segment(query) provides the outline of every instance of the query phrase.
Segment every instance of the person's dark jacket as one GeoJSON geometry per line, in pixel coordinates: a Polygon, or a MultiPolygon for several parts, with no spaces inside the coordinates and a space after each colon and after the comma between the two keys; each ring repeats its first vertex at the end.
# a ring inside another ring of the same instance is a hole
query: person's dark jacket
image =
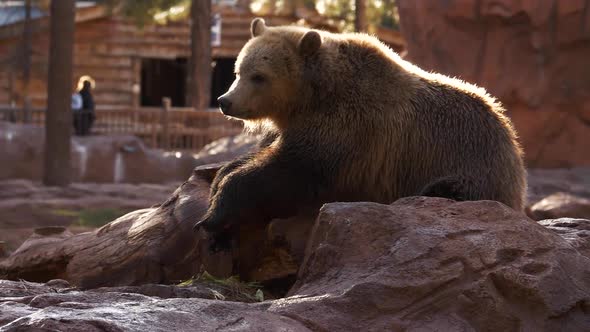
{"type": "Polygon", "coordinates": [[[94,112],[94,103],[92,95],[90,92],[90,89],[84,88],[79,91],[79,93],[82,98],[83,103],[82,110],[94,112]]]}

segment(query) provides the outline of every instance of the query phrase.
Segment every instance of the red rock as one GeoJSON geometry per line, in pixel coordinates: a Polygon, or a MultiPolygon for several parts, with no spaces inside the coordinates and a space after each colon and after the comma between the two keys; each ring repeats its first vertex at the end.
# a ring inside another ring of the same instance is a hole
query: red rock
{"type": "Polygon", "coordinates": [[[590,165],[590,155],[587,144],[590,140],[590,124],[588,117],[590,106],[590,49],[590,17],[587,13],[588,1],[556,1],[553,5],[544,0],[484,0],[426,1],[398,0],[401,31],[407,41],[407,59],[426,69],[457,77],[484,87],[503,102],[518,131],[525,150],[525,156],[529,167],[566,167],[590,165]]]}
{"type": "Polygon", "coordinates": [[[584,256],[557,234],[499,203],[490,201],[456,202],[438,198],[403,198],[389,206],[372,203],[341,203],[327,204],[322,208],[311,237],[305,261],[300,269],[297,282],[286,299],[274,301],[271,310],[304,322],[318,329],[351,331],[378,330],[501,331],[519,331],[583,330],[590,326],[588,310],[590,303],[590,258],[584,256]]]}
{"type": "MultiPolygon", "coordinates": [[[[111,288],[82,292],[72,289],[64,289],[46,284],[4,281],[0,280],[0,331],[63,331],[76,332],[99,331],[257,331],[265,332],[280,331],[310,331],[304,324],[288,317],[268,311],[268,305],[252,305],[229,301],[218,301],[210,300],[214,286],[204,287],[183,287],[156,285],[147,285],[140,287],[111,288]]],[[[229,296],[230,291],[217,288],[219,293],[225,293],[229,296]]]]}
{"type": "MultiPolygon", "coordinates": [[[[399,200],[391,205],[371,203],[332,203],[324,206],[315,224],[296,284],[286,298],[258,303],[242,303],[212,300],[210,287],[185,287],[149,284],[140,286],[106,287],[83,291],[72,288],[67,282],[54,280],[46,284],[0,281],[0,327],[5,330],[49,329],[75,331],[101,330],[208,331],[226,330],[241,331],[398,331],[406,330],[441,331],[552,331],[556,330],[583,331],[590,325],[590,258],[582,254],[588,247],[583,234],[588,231],[588,221],[568,220],[543,221],[541,225],[499,203],[490,201],[456,202],[439,198],[412,197],[399,200]]],[[[269,232],[280,238],[290,226],[277,222],[269,232]]],[[[179,215],[191,215],[190,201],[186,201],[186,210],[179,215]]],[[[109,227],[128,227],[120,221],[109,227]]],[[[156,273],[151,267],[145,268],[144,273],[156,273]]],[[[178,204],[182,197],[169,204],[178,204]]]]}

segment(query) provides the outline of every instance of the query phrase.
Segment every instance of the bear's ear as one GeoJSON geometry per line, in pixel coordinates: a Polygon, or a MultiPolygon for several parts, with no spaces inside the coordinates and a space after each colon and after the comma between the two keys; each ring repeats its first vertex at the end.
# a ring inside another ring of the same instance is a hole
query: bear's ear
{"type": "Polygon", "coordinates": [[[266,29],[265,21],[261,18],[256,18],[252,21],[251,26],[251,35],[252,37],[256,37],[262,34],[266,29]]]}
{"type": "Polygon", "coordinates": [[[298,49],[299,53],[303,56],[308,56],[314,54],[321,47],[322,41],[320,34],[316,31],[311,30],[305,33],[301,38],[298,45],[298,49]]]}

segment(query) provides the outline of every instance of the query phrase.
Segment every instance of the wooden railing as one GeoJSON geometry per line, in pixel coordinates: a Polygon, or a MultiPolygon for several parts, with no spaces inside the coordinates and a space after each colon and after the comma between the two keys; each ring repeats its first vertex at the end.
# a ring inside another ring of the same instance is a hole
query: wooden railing
{"type": "MultiPolygon", "coordinates": [[[[162,107],[144,107],[136,109],[99,109],[95,110],[96,118],[91,133],[97,135],[118,135],[123,134],[134,135],[142,139],[148,147],[169,150],[198,150],[212,141],[224,137],[239,134],[242,130],[241,122],[228,119],[215,110],[200,112],[196,111],[192,108],[184,108],[170,107],[169,101],[164,101],[162,107]]],[[[45,122],[45,109],[33,108],[26,111],[21,108],[0,107],[0,121],[8,121],[22,123],[28,123],[35,126],[43,127],[45,122]]]]}

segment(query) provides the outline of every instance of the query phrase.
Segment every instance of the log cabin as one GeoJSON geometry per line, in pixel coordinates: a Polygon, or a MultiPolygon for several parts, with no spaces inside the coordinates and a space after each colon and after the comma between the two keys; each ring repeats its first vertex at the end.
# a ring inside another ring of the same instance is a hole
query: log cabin
{"type": "MultiPolygon", "coordinates": [[[[130,19],[114,14],[102,5],[78,3],[76,14],[73,87],[75,87],[80,76],[87,75],[95,80],[94,94],[97,110],[108,110],[161,106],[163,97],[170,97],[173,107],[184,107],[186,103],[187,62],[190,52],[190,40],[188,19],[140,27],[130,19]]],[[[248,10],[238,10],[232,6],[214,5],[212,9],[214,17],[220,22],[220,42],[212,46],[211,107],[216,107],[216,98],[227,90],[234,78],[233,73],[234,62],[240,50],[250,37],[249,26],[255,15],[248,10]]],[[[22,19],[0,21],[0,105],[23,106],[23,23],[22,19]]],[[[46,101],[49,43],[49,17],[35,10],[31,23],[33,33],[32,44],[31,78],[29,82],[29,97],[33,107],[44,108],[46,101]]],[[[264,17],[270,25],[302,23],[317,28],[326,28],[317,19],[311,24],[295,16],[275,16],[264,17]]]]}
{"type": "MultiPolygon", "coordinates": [[[[241,132],[241,124],[228,122],[218,112],[196,112],[187,106],[187,75],[190,46],[189,24],[187,19],[139,27],[132,19],[123,17],[92,1],[77,1],[75,20],[74,71],[72,81],[74,89],[80,77],[87,75],[95,81],[94,96],[98,120],[93,129],[95,134],[132,134],[142,138],[147,145],[156,148],[197,150],[212,140],[241,132]],[[175,112],[162,112],[163,97],[169,98],[166,108],[175,112]]],[[[20,10],[0,4],[0,120],[23,121],[43,126],[46,106],[49,45],[49,18],[47,12],[34,8],[30,20],[31,44],[30,80],[26,89],[23,83],[23,69],[26,65],[25,58],[23,7],[21,0],[20,10]],[[24,107],[26,98],[30,103],[30,107],[24,107]]],[[[233,1],[215,0],[212,9],[212,45],[211,108],[216,108],[216,99],[228,89],[234,79],[234,64],[240,50],[250,37],[250,23],[256,15],[242,6],[226,4],[233,1]]],[[[316,13],[296,11],[293,15],[264,15],[269,26],[296,24],[336,32],[338,28],[316,13]]],[[[376,33],[397,52],[403,47],[403,41],[398,32],[384,32],[380,30],[376,33]]]]}

